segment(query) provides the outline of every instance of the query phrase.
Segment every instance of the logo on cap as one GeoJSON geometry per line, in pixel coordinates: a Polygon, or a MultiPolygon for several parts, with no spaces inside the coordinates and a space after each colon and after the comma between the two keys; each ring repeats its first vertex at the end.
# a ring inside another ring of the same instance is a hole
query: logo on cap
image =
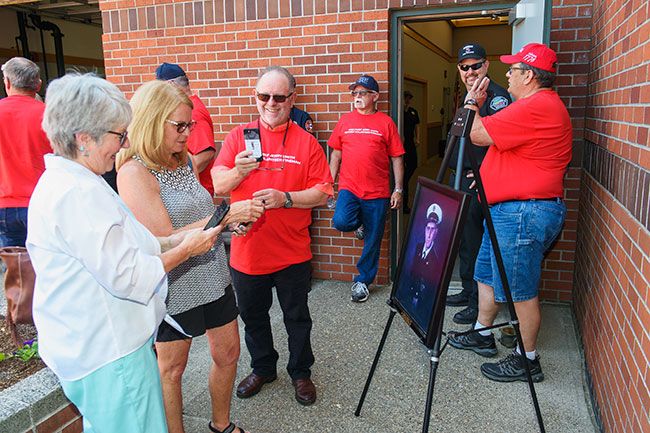
{"type": "Polygon", "coordinates": [[[524,55],[522,59],[524,63],[528,63],[529,64],[534,63],[537,59],[537,55],[529,52],[524,55]]]}

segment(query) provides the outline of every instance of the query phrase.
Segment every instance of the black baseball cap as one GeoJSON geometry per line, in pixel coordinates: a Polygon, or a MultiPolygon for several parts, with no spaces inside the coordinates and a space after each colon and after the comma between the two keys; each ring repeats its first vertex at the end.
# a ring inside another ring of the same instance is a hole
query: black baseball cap
{"type": "Polygon", "coordinates": [[[470,43],[472,44],[467,44],[462,47],[459,51],[458,56],[458,63],[466,59],[476,59],[478,60],[487,58],[485,49],[481,45],[474,43],[470,43]]]}

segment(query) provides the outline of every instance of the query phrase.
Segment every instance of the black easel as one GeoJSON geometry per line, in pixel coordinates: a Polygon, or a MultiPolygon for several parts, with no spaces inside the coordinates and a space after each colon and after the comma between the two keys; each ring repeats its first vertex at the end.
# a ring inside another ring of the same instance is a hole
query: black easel
{"type": "MultiPolygon", "coordinates": [[[[497,324],[487,327],[454,334],[455,335],[464,335],[485,330],[500,328],[509,325],[514,327],[519,350],[525,367],[526,375],[539,427],[541,433],[546,433],[530,370],[526,357],[517,317],[491,216],[489,210],[482,181],[474,154],[471,149],[466,147],[473,123],[475,111],[462,108],[457,111],[451,128],[446,150],[436,181],[441,183],[457,142],[459,146],[459,155],[457,165],[457,173],[462,173],[463,158],[467,157],[474,174],[481,206],[497,263],[498,270],[502,281],[510,315],[510,321],[497,324]]],[[[422,433],[428,433],[436,375],[440,356],[447,345],[447,340],[441,348],[442,327],[443,321],[442,319],[436,333],[436,337],[433,349],[427,351],[430,356],[430,372],[422,431],[422,433]]],[[[388,300],[391,311],[359,402],[354,415],[359,416],[373,376],[375,371],[392,322],[397,311],[388,300]]],[[[456,176],[454,188],[460,191],[460,176],[456,176]]]]}

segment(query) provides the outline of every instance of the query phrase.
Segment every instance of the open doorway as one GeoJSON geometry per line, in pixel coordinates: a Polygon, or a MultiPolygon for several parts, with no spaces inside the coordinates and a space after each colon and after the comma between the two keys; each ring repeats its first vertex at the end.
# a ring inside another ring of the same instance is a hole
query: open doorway
{"type": "Polygon", "coordinates": [[[495,14],[489,17],[482,17],[433,19],[426,21],[403,21],[402,55],[401,62],[404,90],[412,88],[413,77],[418,77],[419,81],[428,83],[426,94],[418,98],[414,97],[411,105],[417,108],[420,120],[419,129],[420,143],[417,147],[418,167],[408,183],[414,187],[418,176],[434,178],[439,170],[450,120],[465,92],[465,87],[460,81],[459,74],[456,66],[458,50],[467,43],[476,42],[480,44],[486,49],[490,63],[489,75],[492,80],[507,88],[505,73],[508,68],[497,60],[501,54],[510,54],[512,42],[512,31],[505,11],[500,15],[495,14]]]}

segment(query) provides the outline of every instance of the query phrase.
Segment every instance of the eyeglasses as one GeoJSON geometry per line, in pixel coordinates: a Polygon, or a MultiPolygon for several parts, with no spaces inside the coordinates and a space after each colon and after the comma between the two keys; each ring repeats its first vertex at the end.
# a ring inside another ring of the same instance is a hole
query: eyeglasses
{"type": "Polygon", "coordinates": [[[256,93],[257,98],[261,101],[264,102],[268,102],[272,97],[275,102],[280,103],[284,103],[288,98],[292,96],[294,92],[292,92],[287,95],[276,95],[261,93],[256,93]]]}
{"type": "Polygon", "coordinates": [[[120,146],[123,146],[128,136],[128,130],[127,132],[126,130],[122,132],[108,131],[106,132],[109,133],[116,135],[120,137],[119,142],[120,146]]]}
{"type": "Polygon", "coordinates": [[[458,64],[459,69],[463,70],[462,71],[466,72],[471,69],[475,71],[479,69],[484,65],[485,61],[485,60],[480,62],[469,65],[463,64],[458,64]]]}
{"type": "Polygon", "coordinates": [[[167,119],[165,122],[169,123],[175,126],[176,126],[176,131],[180,134],[181,134],[187,130],[191,132],[194,128],[197,122],[193,120],[188,123],[189,122],[179,122],[167,119]]]}
{"type": "Polygon", "coordinates": [[[525,68],[519,67],[509,67],[508,71],[506,72],[511,74],[513,70],[518,70],[523,71],[530,70],[525,68]]]}
{"type": "Polygon", "coordinates": [[[358,96],[364,97],[369,94],[374,94],[377,92],[371,91],[361,90],[363,91],[353,91],[352,90],[351,95],[355,97],[358,96]]]}

